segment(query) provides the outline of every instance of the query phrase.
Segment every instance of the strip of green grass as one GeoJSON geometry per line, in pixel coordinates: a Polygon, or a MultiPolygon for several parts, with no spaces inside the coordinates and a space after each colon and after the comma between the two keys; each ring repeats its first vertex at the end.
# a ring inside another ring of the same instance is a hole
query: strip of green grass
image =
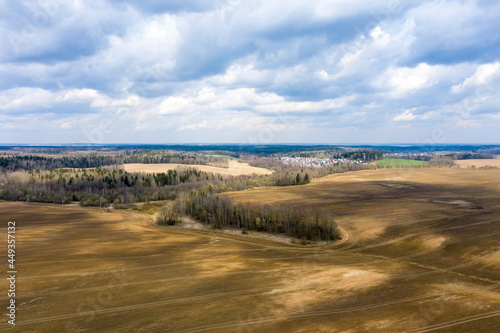
{"type": "Polygon", "coordinates": [[[393,167],[393,168],[408,167],[424,167],[428,166],[429,162],[425,161],[410,160],[404,159],[386,158],[376,162],[376,166],[380,168],[393,167]]]}

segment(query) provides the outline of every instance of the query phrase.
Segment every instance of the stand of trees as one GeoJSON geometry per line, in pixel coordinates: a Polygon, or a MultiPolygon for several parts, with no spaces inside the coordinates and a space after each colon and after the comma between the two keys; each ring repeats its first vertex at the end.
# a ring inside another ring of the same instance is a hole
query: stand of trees
{"type": "Polygon", "coordinates": [[[171,170],[167,173],[152,174],[134,173],[129,173],[117,167],[112,168],[78,169],[59,169],[48,171],[40,170],[28,171],[0,172],[0,199],[14,201],[28,201],[64,204],[79,200],[82,206],[100,206],[104,207],[112,203],[116,205],[130,205],[136,202],[146,202],[152,200],[158,200],[175,199],[177,192],[184,189],[189,190],[197,186],[204,185],[212,182],[217,185],[224,181],[218,176],[192,168],[171,170]]]}
{"type": "Polygon", "coordinates": [[[0,168],[6,170],[12,171],[19,170],[37,170],[35,169],[47,170],[59,168],[91,168],[101,166],[105,166],[123,163],[123,159],[116,156],[106,156],[94,154],[83,156],[73,156],[53,157],[49,157],[33,155],[17,155],[0,157],[0,168]]]}
{"type": "Polygon", "coordinates": [[[495,158],[493,155],[485,153],[474,153],[466,152],[464,153],[457,153],[445,155],[446,156],[451,158],[455,160],[459,160],[478,159],[491,159],[495,158]]]}
{"type": "Polygon", "coordinates": [[[129,173],[117,166],[111,167],[87,169],[56,169],[48,171],[38,169],[27,171],[0,171],[0,199],[12,201],[27,201],[65,204],[77,201],[83,206],[105,207],[112,204],[116,207],[127,207],[138,202],[146,202],[160,200],[175,199],[180,192],[196,189],[210,193],[220,193],[230,191],[238,191],[261,186],[286,186],[307,184],[314,178],[325,176],[329,174],[365,169],[370,166],[351,164],[341,164],[335,166],[320,168],[314,168],[275,172],[269,175],[252,176],[248,175],[236,176],[224,176],[200,171],[193,168],[179,168],[163,173],[150,174],[146,173],[129,173]]]}
{"type": "Polygon", "coordinates": [[[334,155],[334,158],[344,158],[354,160],[359,160],[370,161],[383,159],[383,154],[377,151],[365,151],[359,150],[361,151],[355,151],[338,154],[334,155]]]}
{"type": "Polygon", "coordinates": [[[156,223],[160,225],[174,225],[180,222],[180,218],[179,213],[177,207],[169,205],[165,205],[157,212],[156,217],[156,223]]]}
{"type": "Polygon", "coordinates": [[[448,156],[436,156],[438,157],[434,157],[429,160],[429,166],[434,167],[452,167],[454,166],[454,162],[452,158],[448,156]]]}
{"type": "Polygon", "coordinates": [[[188,195],[179,196],[175,203],[176,211],[192,216],[202,222],[208,224],[217,229],[230,227],[274,233],[280,233],[306,240],[322,240],[329,241],[341,238],[336,224],[332,217],[323,211],[283,204],[278,206],[260,205],[253,205],[246,203],[233,203],[229,198],[222,198],[214,194],[201,191],[193,192],[188,195]]]}
{"type": "Polygon", "coordinates": [[[192,164],[203,165],[214,163],[224,164],[225,160],[217,157],[210,157],[200,154],[193,153],[185,154],[175,154],[154,151],[145,153],[141,152],[134,153],[130,155],[100,155],[95,153],[79,156],[67,156],[51,157],[36,155],[12,155],[0,156],[0,169],[12,171],[19,170],[37,170],[35,169],[47,170],[63,168],[91,168],[116,165],[120,165],[126,163],[143,163],[147,164],[160,163],[192,164]]]}

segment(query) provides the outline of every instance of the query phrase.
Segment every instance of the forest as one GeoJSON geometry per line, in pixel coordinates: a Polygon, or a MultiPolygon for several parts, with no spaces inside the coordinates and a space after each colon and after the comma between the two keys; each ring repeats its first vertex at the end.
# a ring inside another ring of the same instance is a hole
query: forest
{"type": "MultiPolygon", "coordinates": [[[[364,165],[341,164],[325,168],[308,169],[279,166],[274,168],[275,172],[269,175],[253,176],[248,175],[234,176],[226,176],[204,172],[188,167],[180,167],[164,173],[129,173],[118,165],[106,166],[99,166],[92,168],[58,168],[47,170],[43,168],[53,165],[90,165],[111,163],[115,157],[92,155],[92,156],[52,158],[33,156],[17,156],[4,158],[9,162],[0,168],[0,199],[12,201],[24,201],[65,204],[76,202],[83,206],[105,207],[112,204],[115,208],[130,206],[138,202],[146,202],[160,200],[175,199],[180,192],[197,189],[213,193],[232,191],[238,191],[261,186],[280,186],[301,185],[309,183],[312,179],[330,174],[369,168],[364,165]]],[[[157,161],[154,157],[149,161],[157,161]]],[[[197,157],[199,162],[204,160],[197,157]]]]}
{"type": "Polygon", "coordinates": [[[222,198],[214,194],[201,191],[193,191],[188,195],[182,195],[175,201],[175,205],[170,209],[165,209],[158,219],[162,221],[174,221],[172,210],[191,216],[202,222],[211,226],[216,229],[221,229],[229,227],[233,227],[245,230],[261,231],[292,236],[304,240],[329,241],[341,238],[336,224],[330,214],[324,211],[282,204],[278,206],[260,205],[254,205],[247,203],[233,203],[229,198],[222,198]]]}
{"type": "Polygon", "coordinates": [[[55,156],[35,155],[8,155],[0,156],[0,169],[12,171],[19,170],[35,170],[37,169],[46,170],[62,168],[91,168],[116,165],[121,165],[125,163],[143,163],[147,164],[160,163],[190,164],[199,165],[205,165],[211,163],[220,163],[225,161],[222,158],[212,157],[197,153],[173,153],[157,151],[135,151],[131,153],[122,153],[115,155],[104,155],[95,153],[91,153],[86,155],[55,156]]]}

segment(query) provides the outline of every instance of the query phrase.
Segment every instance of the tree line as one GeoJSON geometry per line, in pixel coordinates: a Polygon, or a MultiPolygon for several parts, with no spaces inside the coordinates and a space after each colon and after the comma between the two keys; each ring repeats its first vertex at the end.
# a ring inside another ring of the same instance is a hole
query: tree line
{"type": "Polygon", "coordinates": [[[130,155],[100,155],[95,153],[79,156],[59,156],[55,157],[38,155],[10,155],[0,156],[0,169],[12,171],[19,170],[35,170],[37,169],[46,170],[62,168],[91,168],[116,165],[121,165],[127,163],[143,163],[147,164],[160,163],[190,164],[201,165],[205,165],[211,163],[222,163],[226,160],[216,157],[211,157],[196,153],[182,154],[174,154],[163,152],[137,152],[130,155]]]}
{"type": "Polygon", "coordinates": [[[449,154],[444,155],[451,158],[455,160],[460,160],[479,159],[495,159],[494,155],[485,153],[478,153],[465,152],[461,153],[457,153],[449,154]]]}
{"type": "Polygon", "coordinates": [[[18,171],[0,170],[0,199],[12,201],[26,201],[67,204],[73,202],[78,202],[83,206],[91,206],[104,207],[112,204],[116,207],[126,207],[138,202],[146,202],[160,200],[174,200],[180,192],[196,189],[210,193],[219,193],[231,191],[239,191],[264,186],[286,186],[307,184],[314,178],[321,177],[331,174],[364,169],[369,166],[350,164],[341,164],[332,167],[302,169],[292,168],[283,170],[267,175],[244,175],[238,176],[220,175],[201,171],[194,168],[177,168],[164,173],[130,173],[117,166],[87,169],[71,169],[67,168],[48,170],[37,169],[26,171],[18,171]]]}
{"type": "Polygon", "coordinates": [[[341,238],[337,225],[329,213],[321,210],[284,204],[278,206],[262,205],[256,205],[248,203],[235,203],[228,199],[215,194],[202,191],[192,191],[187,195],[179,196],[172,207],[163,209],[160,213],[158,220],[170,225],[175,219],[175,211],[194,217],[194,218],[217,229],[232,227],[248,230],[261,231],[279,234],[283,234],[306,240],[318,240],[329,241],[341,238]]]}
{"type": "Polygon", "coordinates": [[[354,160],[372,161],[377,160],[383,159],[383,155],[381,152],[375,151],[367,151],[362,150],[358,151],[355,151],[347,152],[339,154],[336,154],[332,157],[337,158],[342,158],[354,160]]]}
{"type": "Polygon", "coordinates": [[[217,184],[223,180],[217,175],[200,171],[193,168],[181,168],[165,173],[150,174],[140,173],[130,173],[118,167],[82,169],[57,169],[46,171],[40,169],[27,171],[0,172],[0,199],[14,201],[28,201],[65,204],[70,202],[79,201],[82,206],[100,206],[105,207],[111,204],[120,205],[131,205],[137,202],[145,202],[159,200],[174,199],[181,188],[191,189],[197,184],[206,184],[210,182],[217,184]]]}

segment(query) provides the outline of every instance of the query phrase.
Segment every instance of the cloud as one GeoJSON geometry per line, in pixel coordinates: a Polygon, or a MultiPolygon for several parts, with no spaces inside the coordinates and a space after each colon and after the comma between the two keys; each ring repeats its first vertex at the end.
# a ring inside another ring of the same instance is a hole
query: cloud
{"type": "Polygon", "coordinates": [[[416,119],[418,117],[411,112],[415,110],[416,109],[411,109],[413,110],[406,110],[401,114],[396,116],[393,120],[396,121],[411,121],[416,119]]]}
{"type": "Polygon", "coordinates": [[[464,62],[489,62],[493,59],[498,58],[500,50],[498,34],[491,33],[500,29],[500,23],[494,13],[500,9],[500,3],[491,1],[468,1],[464,2],[458,1],[427,1],[407,11],[406,15],[416,22],[414,33],[415,39],[405,60],[409,64],[424,62],[431,64],[454,64],[464,62]]]}
{"type": "Polygon", "coordinates": [[[107,46],[107,36],[113,34],[121,34],[127,29],[127,23],[138,19],[136,12],[127,7],[118,8],[105,1],[92,2],[83,0],[73,1],[51,0],[38,2],[28,1],[19,1],[15,3],[4,1],[5,5],[2,19],[5,24],[0,26],[0,39],[4,46],[0,52],[0,61],[25,62],[38,62],[51,63],[59,61],[69,61],[92,55],[107,46]]]}
{"type": "Polygon", "coordinates": [[[80,104],[86,105],[90,108],[99,108],[127,106],[136,106],[140,105],[140,97],[131,95],[124,99],[115,99],[100,93],[92,89],[77,89],[54,91],[45,90],[40,88],[21,87],[5,91],[0,94],[0,110],[13,111],[22,111],[35,112],[40,111],[40,108],[49,109],[53,112],[57,113],[57,107],[60,106],[64,108],[69,105],[76,106],[80,104]]]}
{"type": "Polygon", "coordinates": [[[405,67],[394,67],[388,68],[384,74],[374,82],[375,85],[390,90],[388,95],[395,98],[399,98],[404,97],[413,92],[422,89],[431,87],[438,83],[440,74],[442,71],[440,66],[433,66],[423,63],[413,68],[405,67]]]}
{"type": "Polygon", "coordinates": [[[493,63],[485,64],[478,66],[474,74],[467,78],[461,83],[457,85],[453,85],[451,88],[451,93],[458,93],[463,91],[468,88],[475,88],[480,86],[484,86],[485,88],[490,84],[492,79],[496,76],[497,78],[500,77],[500,62],[495,62],[493,63]]]}
{"type": "Polygon", "coordinates": [[[354,98],[353,96],[335,99],[327,99],[319,101],[310,101],[298,102],[288,101],[282,96],[268,92],[257,93],[255,89],[241,88],[229,90],[224,90],[205,87],[195,93],[187,93],[180,96],[169,97],[160,103],[158,113],[161,114],[193,114],[198,113],[213,114],[217,112],[230,111],[245,111],[252,112],[256,114],[281,114],[285,115],[297,113],[303,114],[314,113],[341,108],[354,98]]]}
{"type": "Polygon", "coordinates": [[[461,127],[472,141],[500,141],[500,137],[485,130],[500,124],[499,114],[500,38],[496,33],[500,28],[496,13],[500,12],[500,3],[489,1],[411,1],[388,3],[364,0],[318,1],[289,0],[263,1],[216,0],[212,1],[69,1],[55,0],[36,2],[27,1],[1,2],[0,25],[0,107],[0,141],[36,141],[41,137],[70,142],[87,141],[89,134],[103,142],[194,141],[231,142],[259,140],[259,133],[272,129],[272,140],[339,142],[363,142],[417,140],[427,135],[427,128],[443,126],[457,127],[455,118],[475,126],[461,127]],[[406,132],[394,131],[395,123],[406,126],[406,132]],[[49,128],[53,136],[43,135],[49,128]]]}
{"type": "Polygon", "coordinates": [[[13,110],[17,109],[38,107],[41,108],[49,108],[56,96],[49,91],[39,88],[20,87],[22,88],[14,88],[4,92],[0,96],[0,110],[13,110]]]}

